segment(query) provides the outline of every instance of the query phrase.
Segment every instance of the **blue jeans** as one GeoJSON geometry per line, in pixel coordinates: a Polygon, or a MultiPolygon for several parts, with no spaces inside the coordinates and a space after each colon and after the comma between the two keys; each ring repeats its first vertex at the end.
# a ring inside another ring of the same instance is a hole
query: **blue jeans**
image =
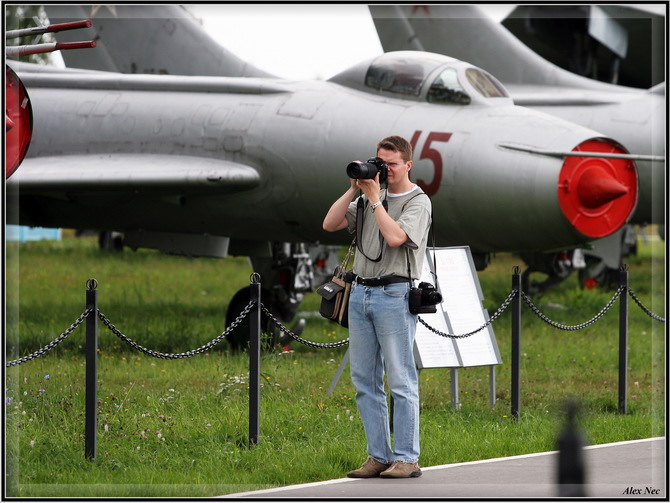
{"type": "Polygon", "coordinates": [[[417,317],[411,314],[408,307],[409,283],[399,283],[378,287],[367,287],[354,283],[350,296],[349,313],[349,346],[351,377],[356,390],[356,401],[366,434],[368,454],[382,463],[403,462],[414,463],[419,460],[419,403],[418,380],[413,351],[417,317]],[[391,448],[387,399],[384,387],[384,369],[387,374],[387,382],[393,401],[394,449],[391,448]]]}

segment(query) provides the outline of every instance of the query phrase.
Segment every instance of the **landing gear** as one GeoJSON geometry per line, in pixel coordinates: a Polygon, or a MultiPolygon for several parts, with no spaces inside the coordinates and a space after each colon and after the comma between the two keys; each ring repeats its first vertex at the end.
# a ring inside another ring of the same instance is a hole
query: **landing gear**
{"type": "MultiPolygon", "coordinates": [[[[240,314],[248,304],[250,300],[250,287],[244,287],[237,292],[233,297],[229,305],[226,316],[226,327],[230,326],[240,314]]],[[[248,316],[226,337],[233,351],[246,350],[249,343],[250,323],[248,316]]],[[[270,318],[261,313],[261,347],[265,350],[269,350],[278,344],[279,340],[279,330],[270,318]]],[[[267,300],[270,299],[270,292],[262,287],[261,292],[261,301],[270,311],[275,317],[279,314],[276,311],[267,300]]]]}
{"type": "Polygon", "coordinates": [[[542,292],[568,278],[577,269],[579,276],[579,284],[581,288],[592,289],[596,287],[607,289],[615,289],[619,283],[619,271],[624,258],[637,253],[637,234],[634,227],[626,224],[622,229],[611,235],[592,242],[588,249],[578,249],[554,253],[523,253],[519,255],[528,266],[522,276],[522,287],[524,291],[530,294],[542,292]],[[548,278],[542,282],[532,282],[529,275],[536,272],[546,274],[548,278]]]}
{"type": "MultiPolygon", "coordinates": [[[[272,351],[277,345],[286,346],[292,341],[292,337],[283,333],[272,319],[262,312],[261,317],[261,348],[265,351],[272,351]]],[[[250,325],[249,317],[245,317],[227,337],[229,343],[233,351],[245,350],[249,347],[250,325]]],[[[246,287],[239,290],[234,296],[229,305],[226,316],[226,327],[230,326],[249,303],[250,295],[250,288],[246,287]]],[[[261,288],[261,302],[282,325],[287,320],[282,320],[281,310],[272,299],[270,291],[261,288]]],[[[300,318],[288,329],[297,336],[301,336],[306,324],[304,319],[300,318]]]]}
{"type": "Polygon", "coordinates": [[[626,225],[618,232],[593,243],[593,249],[584,251],[585,259],[585,265],[579,272],[579,283],[581,288],[592,289],[597,287],[609,290],[613,290],[617,288],[620,282],[620,269],[624,258],[633,255],[637,255],[637,233],[633,225],[626,225]]]}
{"type": "Polygon", "coordinates": [[[615,289],[620,284],[620,270],[608,267],[606,265],[603,260],[595,260],[593,264],[585,269],[579,271],[579,281],[580,287],[589,290],[595,289],[597,287],[603,288],[609,290],[615,289]]]}
{"type": "Polygon", "coordinates": [[[103,231],[99,233],[98,238],[99,249],[104,251],[121,252],[124,245],[123,234],[118,232],[112,231],[103,231]]]}
{"type": "Polygon", "coordinates": [[[520,254],[520,256],[528,266],[522,274],[522,290],[530,295],[543,292],[555,285],[560,283],[569,277],[577,266],[583,264],[583,256],[578,249],[574,251],[548,254],[542,253],[520,254]],[[535,282],[531,280],[531,273],[541,273],[548,276],[543,282],[535,282]]]}
{"type": "MultiPolygon", "coordinates": [[[[314,290],[314,267],[307,245],[303,243],[272,243],[272,256],[260,257],[250,257],[254,272],[259,273],[262,279],[261,302],[277,321],[288,328],[294,334],[300,336],[305,326],[305,320],[297,319],[291,327],[285,325],[295,318],[299,306],[303,299],[303,293],[314,290]]],[[[267,350],[274,348],[277,344],[288,345],[293,339],[281,331],[270,317],[261,313],[262,347],[267,350]]],[[[249,288],[243,288],[235,294],[230,303],[226,317],[226,327],[230,325],[248,304],[250,295],[249,288]]],[[[247,318],[227,337],[233,351],[246,350],[249,340],[249,322],[247,318]]]]}

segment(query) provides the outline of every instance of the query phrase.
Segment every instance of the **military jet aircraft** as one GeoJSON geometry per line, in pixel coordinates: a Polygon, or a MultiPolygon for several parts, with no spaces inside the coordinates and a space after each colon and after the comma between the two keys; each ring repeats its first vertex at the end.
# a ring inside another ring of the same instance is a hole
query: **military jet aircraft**
{"type": "Polygon", "coordinates": [[[250,255],[254,269],[263,271],[268,295],[263,298],[283,322],[292,319],[301,298],[297,274],[287,280],[272,264],[287,252],[285,242],[297,248],[304,243],[342,245],[351,240],[346,232],[331,234],[320,229],[324,213],[347,185],[345,167],[352,160],[374,155],[374,143],[391,133],[408,137],[415,148],[414,179],[433,197],[437,246],[468,244],[481,263],[495,251],[532,251],[576,247],[617,231],[629,219],[637,200],[636,160],[619,142],[592,130],[515,105],[504,87],[492,75],[463,61],[432,53],[394,52],[364,61],[326,81],[295,82],[281,79],[122,74],[75,70],[48,71],[32,65],[11,64],[30,92],[34,111],[34,136],[23,165],[7,183],[7,222],[54,227],[109,229],[123,231],[130,246],[156,247],[196,256],[250,255]]]}
{"type": "MultiPolygon", "coordinates": [[[[625,144],[644,150],[648,147],[647,132],[651,126],[649,120],[640,127],[635,123],[623,123],[627,127],[615,127],[627,119],[627,111],[622,108],[612,115],[612,107],[593,106],[603,101],[599,91],[607,90],[609,105],[613,99],[615,108],[624,98],[626,107],[633,109],[633,116],[640,113],[640,103],[624,94],[631,89],[614,86],[593,86],[591,82],[548,64],[521,44],[500,26],[482,21],[483,14],[472,7],[451,5],[441,6],[413,6],[402,7],[372,6],[370,11],[376,17],[381,36],[387,49],[423,48],[416,41],[425,39],[453,42],[460,59],[482,61],[479,66],[496,65],[495,70],[511,88],[516,102],[530,106],[549,105],[542,108],[544,112],[562,114],[572,121],[592,128],[593,110],[599,120],[597,129],[605,128],[609,134],[625,138],[625,144]],[[394,25],[395,12],[411,16],[414,24],[425,18],[418,37],[411,33],[404,39],[402,35],[409,25],[394,25]],[[434,28],[450,14],[461,21],[445,32],[434,28]],[[467,41],[477,32],[478,38],[471,43],[467,41]],[[592,94],[586,97],[582,88],[586,88],[592,94]],[[557,84],[561,87],[561,94],[556,93],[557,84]]],[[[126,73],[167,73],[193,75],[195,67],[207,72],[237,71],[237,76],[244,76],[245,68],[234,55],[229,64],[210,65],[200,54],[200,48],[211,45],[211,39],[181,6],[171,5],[134,6],[114,6],[114,11],[100,17],[88,35],[105,45],[107,57],[96,62],[89,54],[69,53],[64,58],[68,66],[114,70],[118,69],[126,73]],[[170,58],[159,58],[143,40],[148,32],[170,58]],[[124,33],[121,40],[114,33],[124,33]]],[[[566,279],[576,268],[584,285],[618,283],[618,269],[623,257],[634,251],[637,243],[633,226],[625,226],[615,234],[594,242],[586,249],[524,253],[520,256],[528,266],[523,275],[525,289],[530,291],[541,290],[566,279]],[[531,282],[530,275],[534,272],[544,272],[549,278],[541,283],[531,282]]],[[[643,160],[639,162],[642,171],[640,199],[633,222],[651,222],[651,183],[647,161],[643,160]]],[[[71,5],[47,5],[46,9],[50,17],[56,20],[65,20],[69,16],[86,14],[88,8],[71,5]]],[[[655,185],[657,198],[662,194],[663,180],[655,185]]],[[[641,105],[647,105],[652,98],[644,96],[641,105]]],[[[654,145],[661,145],[662,139],[657,134],[654,145]]],[[[661,213],[657,206],[655,222],[661,213]]],[[[228,56],[223,52],[217,61],[228,56]]]]}
{"type": "MultiPolygon", "coordinates": [[[[658,223],[663,230],[665,219],[664,191],[666,186],[664,164],[667,114],[664,82],[649,90],[644,90],[603,83],[569,72],[545,60],[524,45],[503,27],[491,19],[475,5],[446,4],[423,6],[396,6],[370,5],[370,10],[385,51],[408,49],[441,53],[467,60],[496,75],[509,91],[516,104],[557,116],[617,138],[632,152],[647,155],[637,162],[640,190],[638,205],[630,224],[658,223]]],[[[583,250],[589,266],[579,270],[581,279],[597,277],[604,284],[613,271],[617,273],[621,259],[636,243],[634,231],[623,227],[617,234],[596,242],[591,250],[583,250]]],[[[567,277],[575,268],[566,251],[522,255],[529,267],[526,272],[539,271],[549,275],[549,280],[535,288],[543,288],[567,277]]],[[[526,287],[532,288],[527,280],[526,287]]]]}

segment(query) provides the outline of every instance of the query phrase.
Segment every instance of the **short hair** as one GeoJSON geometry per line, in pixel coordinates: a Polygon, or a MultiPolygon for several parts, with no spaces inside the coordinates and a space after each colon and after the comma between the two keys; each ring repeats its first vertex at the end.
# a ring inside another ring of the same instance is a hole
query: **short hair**
{"type": "Polygon", "coordinates": [[[377,151],[383,149],[400,152],[402,158],[406,163],[412,160],[413,151],[410,142],[399,136],[389,136],[380,141],[377,145],[377,151]]]}

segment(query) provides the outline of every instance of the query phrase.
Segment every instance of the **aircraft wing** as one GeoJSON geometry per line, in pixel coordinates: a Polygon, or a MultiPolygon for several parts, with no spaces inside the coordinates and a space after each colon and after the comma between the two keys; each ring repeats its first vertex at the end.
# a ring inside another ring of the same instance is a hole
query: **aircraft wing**
{"type": "Polygon", "coordinates": [[[70,155],[28,158],[24,160],[20,170],[7,183],[8,190],[20,186],[22,194],[56,194],[60,193],[146,194],[166,196],[218,194],[236,192],[252,189],[260,183],[260,175],[254,168],[229,161],[199,157],[149,154],[92,154],[88,155],[70,155]]]}
{"type": "Polygon", "coordinates": [[[619,104],[624,101],[638,97],[626,92],[610,92],[606,93],[588,89],[560,87],[544,85],[531,85],[507,84],[506,87],[513,99],[516,105],[531,107],[550,106],[576,106],[583,107],[614,104],[619,104]]]}
{"type": "Polygon", "coordinates": [[[639,100],[642,93],[653,94],[663,97],[665,93],[665,83],[661,83],[646,91],[642,91],[636,94],[632,94],[628,92],[618,92],[616,88],[609,92],[603,92],[587,89],[538,85],[510,84],[506,86],[516,105],[531,107],[552,106],[575,106],[584,107],[602,105],[619,105],[627,101],[639,100]]]}

